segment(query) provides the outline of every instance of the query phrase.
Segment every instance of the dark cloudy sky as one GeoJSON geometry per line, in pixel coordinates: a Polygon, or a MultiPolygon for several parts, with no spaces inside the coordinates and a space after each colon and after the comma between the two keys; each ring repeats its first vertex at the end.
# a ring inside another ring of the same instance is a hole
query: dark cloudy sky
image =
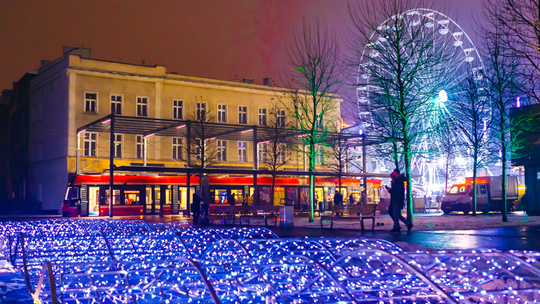
{"type": "MultiPolygon", "coordinates": [[[[169,72],[174,71],[181,74],[231,80],[236,74],[240,78],[252,78],[259,84],[264,77],[278,78],[278,72],[287,65],[285,46],[290,40],[294,29],[300,29],[303,16],[312,21],[317,16],[325,21],[339,32],[344,33],[348,22],[347,1],[341,0],[114,0],[0,0],[0,89],[8,88],[26,72],[39,66],[41,58],[51,60],[61,56],[63,45],[90,47],[94,58],[141,64],[143,59],[146,63],[166,65],[169,72]]],[[[444,5],[446,13],[460,24],[474,40],[473,16],[479,17],[481,10],[481,0],[436,0],[436,5],[444,5]]]]}

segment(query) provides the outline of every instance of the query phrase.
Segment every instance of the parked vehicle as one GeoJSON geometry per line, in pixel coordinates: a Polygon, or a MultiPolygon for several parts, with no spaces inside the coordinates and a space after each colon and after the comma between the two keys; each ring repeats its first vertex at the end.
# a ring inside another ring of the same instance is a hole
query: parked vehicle
{"type": "MultiPolygon", "coordinates": [[[[477,178],[476,190],[477,192],[477,210],[482,212],[497,211],[502,211],[503,206],[502,189],[502,176],[496,177],[481,177],[477,178]]],[[[469,214],[473,208],[473,188],[473,178],[466,178],[464,182],[453,185],[443,198],[441,208],[445,214],[455,211],[461,211],[466,214],[469,214]]],[[[508,210],[512,205],[518,198],[518,184],[516,176],[507,176],[507,194],[508,210]]]]}

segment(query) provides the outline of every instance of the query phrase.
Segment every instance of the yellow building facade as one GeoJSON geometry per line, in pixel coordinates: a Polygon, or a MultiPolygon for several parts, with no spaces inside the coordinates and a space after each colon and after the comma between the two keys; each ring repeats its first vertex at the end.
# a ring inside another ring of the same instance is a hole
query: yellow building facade
{"type": "MultiPolygon", "coordinates": [[[[30,89],[30,150],[29,189],[34,191],[35,200],[42,201],[43,209],[57,209],[65,191],[68,173],[76,173],[77,140],[80,140],[80,173],[102,173],[109,167],[110,137],[108,133],[76,133],[78,128],[110,114],[127,116],[185,120],[194,120],[198,109],[204,109],[214,117],[217,123],[252,126],[260,125],[269,120],[271,110],[276,104],[279,109],[279,96],[283,95],[285,89],[250,83],[185,76],[167,72],[166,66],[145,66],[90,59],[89,50],[75,48],[54,61],[42,66],[30,89]]],[[[147,163],[169,167],[186,167],[186,138],[152,136],[147,139],[147,163]]],[[[225,149],[225,153],[214,166],[253,167],[253,143],[215,139],[212,143],[225,149]]],[[[142,135],[126,134],[115,134],[115,165],[142,164],[142,135]]],[[[287,167],[302,170],[306,169],[305,156],[298,152],[287,167]]],[[[336,98],[336,117],[339,117],[341,100],[336,98]]],[[[291,119],[289,114],[285,113],[287,119],[291,119]]]]}

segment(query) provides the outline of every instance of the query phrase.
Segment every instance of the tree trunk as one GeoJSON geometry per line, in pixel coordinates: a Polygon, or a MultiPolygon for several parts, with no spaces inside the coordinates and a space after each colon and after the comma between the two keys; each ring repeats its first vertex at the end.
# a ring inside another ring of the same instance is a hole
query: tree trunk
{"type": "Polygon", "coordinates": [[[413,206],[412,187],[411,166],[410,161],[411,163],[411,159],[408,147],[404,147],[405,165],[406,169],[407,191],[407,219],[410,224],[414,223],[413,222],[413,206]]]}
{"type": "Polygon", "coordinates": [[[477,192],[478,192],[476,188],[477,182],[477,173],[478,161],[478,157],[477,148],[475,148],[475,150],[473,158],[473,200],[473,216],[476,216],[477,210],[477,192]]]}
{"type": "Polygon", "coordinates": [[[341,193],[342,183],[342,175],[340,171],[338,178],[338,188],[340,193],[341,193]]]}
{"type": "Polygon", "coordinates": [[[315,201],[314,203],[315,197],[315,179],[313,173],[314,173],[315,161],[315,145],[312,140],[310,143],[309,164],[309,169],[310,191],[310,198],[309,196],[310,203],[310,207],[309,205],[310,211],[309,222],[313,222],[314,221],[315,201]]]}
{"type": "Polygon", "coordinates": [[[503,199],[502,206],[503,210],[502,211],[502,219],[503,223],[508,221],[507,212],[508,208],[507,203],[507,181],[506,170],[507,172],[506,165],[506,145],[504,142],[505,137],[503,132],[502,139],[502,171],[502,201],[503,199]]]}
{"type": "MultiPolygon", "coordinates": [[[[393,147],[393,159],[395,167],[395,168],[399,168],[399,164],[398,151],[397,145],[396,143],[392,143],[393,147]]],[[[364,171],[364,168],[363,169],[364,171]]]]}
{"type": "Polygon", "coordinates": [[[276,174],[275,169],[272,175],[272,182],[271,195],[271,199],[272,205],[274,205],[275,199],[275,186],[276,174]]]}
{"type": "Polygon", "coordinates": [[[447,156],[445,172],[445,192],[447,191],[448,187],[449,170],[449,158],[450,158],[448,154],[447,156]]]}

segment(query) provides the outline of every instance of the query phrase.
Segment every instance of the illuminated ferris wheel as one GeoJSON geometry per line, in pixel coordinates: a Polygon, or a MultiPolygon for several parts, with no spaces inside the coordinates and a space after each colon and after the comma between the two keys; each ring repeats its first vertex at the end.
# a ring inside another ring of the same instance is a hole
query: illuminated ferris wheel
{"type": "MultiPolygon", "coordinates": [[[[430,9],[413,9],[392,17],[382,23],[372,35],[370,40],[364,48],[360,61],[357,78],[358,87],[357,94],[361,126],[367,132],[373,125],[373,111],[378,111],[370,99],[379,88],[373,83],[371,71],[375,68],[379,71],[386,71],[390,74],[388,67],[382,66],[380,56],[397,56],[390,45],[392,35],[396,35],[395,20],[400,19],[399,23],[405,27],[399,34],[409,34],[409,39],[421,40],[429,46],[420,54],[410,54],[411,61],[409,65],[414,65],[416,60],[420,60],[433,54],[444,54],[445,60],[439,63],[434,67],[418,71],[415,77],[416,86],[421,94],[423,89],[433,95],[433,89],[438,91],[435,98],[424,106],[436,108],[436,111],[429,111],[430,115],[421,119],[426,128],[441,120],[451,120],[453,115],[459,115],[459,110],[454,107],[455,103],[463,97],[462,83],[471,76],[481,84],[483,64],[480,55],[470,38],[458,24],[446,15],[430,9]],[[432,80],[437,78],[437,84],[432,80]]],[[[441,177],[437,175],[443,165],[436,151],[438,143],[433,135],[425,135],[417,141],[415,150],[421,152],[414,155],[411,162],[413,173],[423,177],[416,181],[426,190],[441,185],[441,177]]],[[[459,130],[452,130],[459,137],[459,130]]],[[[466,158],[462,158],[458,160],[466,163],[466,158]]]]}

